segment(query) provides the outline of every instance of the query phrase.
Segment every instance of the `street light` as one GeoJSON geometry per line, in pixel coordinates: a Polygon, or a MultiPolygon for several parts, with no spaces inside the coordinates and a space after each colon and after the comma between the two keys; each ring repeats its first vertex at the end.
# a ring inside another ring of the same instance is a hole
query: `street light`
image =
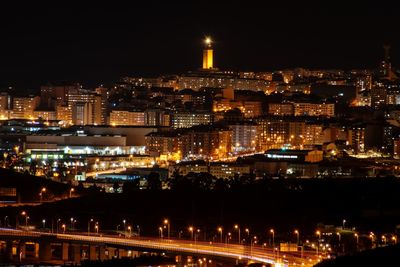
{"type": "Polygon", "coordinates": [[[93,223],[93,221],[92,217],[88,222],[88,235],[90,235],[90,225],[92,221],[93,223]]]}
{"type": "Polygon", "coordinates": [[[167,225],[167,234],[169,240],[170,238],[170,223],[168,219],[164,219],[164,225],[167,225]]]}
{"type": "Polygon", "coordinates": [[[397,237],[396,236],[392,236],[392,241],[395,243],[393,244],[397,244],[397,237]]]}
{"type": "Polygon", "coordinates": [[[299,230],[296,229],[294,232],[296,234],[297,238],[297,245],[299,245],[299,230]]]}
{"type": "Polygon", "coordinates": [[[160,238],[162,239],[163,237],[163,228],[161,227],[159,227],[160,238]]]}
{"type": "Polygon", "coordinates": [[[71,224],[71,230],[75,229],[74,228],[74,218],[72,217],[70,218],[71,224]]]}
{"type": "Polygon", "coordinates": [[[65,233],[66,229],[66,224],[62,224],[63,233],[65,233]]]}
{"type": "Polygon", "coordinates": [[[345,225],[346,221],[347,220],[343,219],[342,224],[342,229],[345,229],[345,225]]]}
{"type": "Polygon", "coordinates": [[[191,225],[188,229],[191,234],[191,240],[193,240],[193,230],[194,230],[192,226],[191,225]]]}
{"type": "Polygon", "coordinates": [[[72,196],[72,193],[76,190],[73,188],[72,187],[69,191],[69,198],[73,197],[72,196]]]}
{"type": "Polygon", "coordinates": [[[25,216],[25,225],[27,228],[28,222],[28,216],[26,212],[27,211],[22,211],[21,214],[23,216],[25,216]]]}
{"type": "Polygon", "coordinates": [[[56,231],[57,235],[59,231],[59,223],[61,220],[62,219],[58,218],[56,224],[56,231]]]}
{"type": "Polygon", "coordinates": [[[46,220],[44,218],[42,221],[43,227],[44,230],[45,226],[46,220]]]}
{"type": "Polygon", "coordinates": [[[234,229],[237,230],[238,230],[238,243],[240,244],[241,243],[240,232],[240,227],[236,224],[235,226],[234,224],[234,229]]]}
{"type": "Polygon", "coordinates": [[[249,228],[246,228],[245,231],[247,234],[248,239],[249,237],[249,239],[251,243],[250,235],[249,228]]]}
{"type": "Polygon", "coordinates": [[[387,240],[385,235],[382,235],[382,240],[385,246],[387,244],[387,240]]]}
{"type": "Polygon", "coordinates": [[[131,236],[131,226],[128,226],[129,236],[131,236]]]}
{"type": "Polygon", "coordinates": [[[98,222],[96,222],[95,227],[96,232],[98,235],[99,231],[99,227],[98,222]]]}
{"type": "Polygon", "coordinates": [[[274,237],[275,239],[275,234],[274,229],[270,229],[270,233],[272,234],[272,241],[273,249],[275,246],[275,241],[274,237]]]}
{"type": "Polygon", "coordinates": [[[220,235],[220,241],[222,244],[222,240],[223,236],[222,238],[223,234],[223,230],[221,226],[220,228],[219,226],[218,231],[220,235]]]}
{"type": "Polygon", "coordinates": [[[338,237],[339,245],[341,241],[341,236],[340,232],[337,232],[336,234],[338,237]]]}
{"type": "Polygon", "coordinates": [[[354,235],[354,236],[356,239],[356,249],[358,250],[359,236],[356,232],[354,235]]]}
{"type": "Polygon", "coordinates": [[[321,238],[321,233],[318,229],[316,232],[316,234],[318,237],[318,243],[321,238]]]}
{"type": "Polygon", "coordinates": [[[44,201],[43,200],[43,196],[47,189],[44,187],[43,187],[40,192],[39,194],[40,198],[40,202],[44,201]]]}

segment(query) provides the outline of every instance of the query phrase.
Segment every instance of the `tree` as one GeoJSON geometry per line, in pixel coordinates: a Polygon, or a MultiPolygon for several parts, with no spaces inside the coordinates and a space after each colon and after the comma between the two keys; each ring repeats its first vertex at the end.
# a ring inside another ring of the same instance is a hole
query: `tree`
{"type": "Polygon", "coordinates": [[[137,179],[126,181],[124,183],[122,189],[123,194],[131,194],[140,189],[140,180],[138,177],[137,179]]]}
{"type": "Polygon", "coordinates": [[[147,185],[148,189],[153,190],[161,190],[161,182],[159,173],[155,172],[151,172],[148,176],[147,179],[147,185]]]}
{"type": "Polygon", "coordinates": [[[117,181],[113,183],[113,191],[114,193],[118,193],[118,192],[120,188],[119,181],[118,183],[117,181]]]}

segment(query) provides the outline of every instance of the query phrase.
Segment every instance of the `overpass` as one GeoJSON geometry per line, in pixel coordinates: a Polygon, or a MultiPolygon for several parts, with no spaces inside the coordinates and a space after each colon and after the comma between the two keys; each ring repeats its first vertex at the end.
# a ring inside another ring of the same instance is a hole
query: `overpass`
{"type": "MultiPolygon", "coordinates": [[[[264,263],[275,267],[292,266],[312,266],[321,260],[322,257],[313,252],[283,252],[275,251],[271,248],[257,245],[243,245],[209,242],[203,242],[178,239],[163,239],[151,237],[126,237],[115,235],[111,235],[76,233],[52,233],[36,231],[0,228],[0,240],[6,243],[4,251],[11,253],[12,249],[11,246],[15,246],[17,240],[19,245],[27,242],[36,244],[36,256],[42,261],[47,261],[51,260],[51,244],[61,244],[61,260],[71,260],[71,253],[67,251],[69,245],[71,248],[82,245],[88,246],[89,254],[96,254],[96,257],[89,256],[89,259],[105,259],[104,251],[104,247],[111,248],[118,248],[124,250],[150,251],[167,252],[179,255],[189,255],[201,257],[222,258],[251,262],[264,263]]],[[[81,261],[81,251],[80,247],[73,252],[75,261],[81,261]]]]}

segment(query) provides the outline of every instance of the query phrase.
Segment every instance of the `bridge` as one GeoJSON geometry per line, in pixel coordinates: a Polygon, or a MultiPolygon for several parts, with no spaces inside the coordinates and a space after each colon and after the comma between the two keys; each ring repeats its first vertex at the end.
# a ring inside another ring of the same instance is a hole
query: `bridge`
{"type": "Polygon", "coordinates": [[[52,249],[54,252],[54,245],[60,246],[60,260],[79,262],[82,258],[82,246],[86,246],[88,257],[86,258],[93,260],[98,259],[103,260],[110,256],[109,250],[113,250],[112,254],[120,256],[132,256],[127,253],[128,250],[165,252],[180,255],[187,255],[212,258],[221,258],[260,263],[271,266],[278,267],[304,266],[309,267],[319,262],[322,258],[322,256],[310,251],[302,252],[284,252],[263,246],[257,245],[243,245],[176,239],[163,239],[151,237],[128,237],[116,235],[111,235],[80,233],[54,233],[16,229],[0,228],[0,240],[3,241],[1,250],[5,252],[9,260],[14,252],[20,260],[25,256],[26,252],[25,244],[33,244],[34,248],[34,257],[41,261],[48,261],[52,260],[52,249]]]}

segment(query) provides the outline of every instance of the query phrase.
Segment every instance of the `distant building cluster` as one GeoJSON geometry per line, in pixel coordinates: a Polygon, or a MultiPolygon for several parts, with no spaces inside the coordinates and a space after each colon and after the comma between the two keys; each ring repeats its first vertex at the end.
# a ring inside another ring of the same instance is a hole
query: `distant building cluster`
{"type": "Polygon", "coordinates": [[[54,83],[41,86],[39,91],[31,94],[11,87],[2,89],[0,94],[1,144],[0,148],[3,152],[3,165],[58,179],[77,181],[117,171],[137,171],[141,168],[161,167],[169,170],[170,176],[175,171],[184,175],[190,172],[207,172],[217,177],[224,178],[247,174],[260,176],[299,177],[348,176],[361,174],[374,175],[378,172],[398,173],[397,161],[400,157],[400,82],[397,72],[392,68],[388,51],[380,67],[373,70],[309,70],[300,68],[269,72],[244,72],[222,71],[215,67],[211,39],[204,47],[202,68],[184,74],[151,78],[125,77],[113,84],[89,88],[73,83],[54,83]],[[354,163],[346,167],[346,161],[354,163]]]}

